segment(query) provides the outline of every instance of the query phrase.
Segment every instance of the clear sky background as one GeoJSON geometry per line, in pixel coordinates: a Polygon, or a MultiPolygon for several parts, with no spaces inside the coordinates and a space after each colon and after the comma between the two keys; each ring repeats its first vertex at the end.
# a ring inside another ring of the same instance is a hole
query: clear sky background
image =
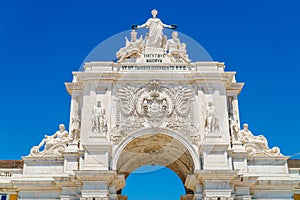
{"type": "MultiPolygon", "coordinates": [[[[159,10],[159,19],[170,24],[174,23],[178,25],[178,30],[199,42],[207,51],[214,60],[225,62],[227,71],[237,71],[237,81],[246,83],[244,88],[239,97],[241,123],[249,123],[249,128],[255,135],[262,134],[266,136],[270,146],[279,146],[284,155],[292,155],[300,152],[299,140],[300,136],[300,98],[299,94],[300,54],[300,2],[296,0],[211,0],[207,1],[199,0],[188,0],[182,1],[160,0],[105,1],[95,0],[82,1],[76,0],[12,0],[6,1],[0,0],[0,88],[1,94],[0,103],[1,107],[0,134],[0,159],[19,159],[23,156],[28,155],[31,147],[38,144],[45,134],[51,134],[55,132],[59,123],[69,124],[70,97],[65,90],[64,82],[69,82],[73,79],[71,72],[79,69],[82,62],[90,51],[101,42],[111,36],[129,29],[132,24],[142,24],[149,18],[151,9],[155,8],[159,10]]],[[[291,158],[300,158],[298,155],[291,158]]]]}

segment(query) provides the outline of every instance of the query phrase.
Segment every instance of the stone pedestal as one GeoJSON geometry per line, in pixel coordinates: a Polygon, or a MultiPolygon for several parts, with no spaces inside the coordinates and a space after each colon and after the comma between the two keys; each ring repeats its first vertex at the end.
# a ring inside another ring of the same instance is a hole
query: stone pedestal
{"type": "Polygon", "coordinates": [[[79,163],[78,142],[72,141],[71,143],[70,141],[66,150],[63,154],[64,158],[64,172],[72,174],[74,170],[78,170],[79,166],[79,163]]]}
{"type": "Polygon", "coordinates": [[[229,144],[227,144],[219,133],[207,133],[204,137],[203,143],[200,147],[200,152],[202,156],[203,169],[206,170],[228,170],[231,168],[231,164],[228,160],[228,156],[227,151],[229,147],[229,144]]]}
{"type": "Polygon", "coordinates": [[[96,143],[92,142],[94,143],[83,144],[83,148],[85,149],[83,156],[84,159],[81,159],[80,168],[80,169],[85,170],[108,170],[109,168],[109,161],[111,154],[112,149],[111,145],[106,142],[104,143],[102,142],[96,143]]]}
{"type": "Polygon", "coordinates": [[[97,170],[82,170],[78,171],[75,171],[76,176],[81,180],[82,184],[81,196],[80,199],[92,198],[107,199],[113,200],[118,199],[117,191],[121,189],[125,186],[125,180],[124,176],[118,176],[116,172],[117,171],[97,170]]]}
{"type": "Polygon", "coordinates": [[[79,192],[78,191],[78,184],[76,179],[75,181],[75,176],[71,176],[69,177],[55,177],[54,179],[57,185],[61,188],[61,192],[60,199],[63,200],[77,200],[78,198],[77,196],[79,192]]]}
{"type": "Polygon", "coordinates": [[[245,152],[245,149],[243,145],[240,141],[233,141],[232,144],[232,148],[234,151],[245,152]]]}
{"type": "Polygon", "coordinates": [[[26,156],[28,157],[23,157],[24,163],[23,175],[31,175],[36,174],[42,177],[52,175],[50,174],[56,175],[64,173],[64,158],[62,157],[45,157],[47,156],[40,157],[36,157],[26,156]]]}
{"type": "Polygon", "coordinates": [[[237,174],[238,171],[234,170],[198,170],[195,175],[198,181],[202,183],[203,187],[203,199],[226,199],[233,200],[234,196],[232,192],[234,190],[231,186],[231,182],[237,174]]]}

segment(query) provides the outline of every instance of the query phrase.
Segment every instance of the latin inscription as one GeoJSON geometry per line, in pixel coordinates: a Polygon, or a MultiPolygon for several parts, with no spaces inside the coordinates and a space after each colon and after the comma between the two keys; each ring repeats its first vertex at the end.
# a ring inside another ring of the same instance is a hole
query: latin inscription
{"type": "Polygon", "coordinates": [[[165,54],[143,54],[145,59],[146,59],[146,63],[162,63],[163,59],[164,57],[165,59],[165,54]]]}
{"type": "Polygon", "coordinates": [[[188,67],[186,66],[122,66],[122,70],[188,70],[188,67]]]}

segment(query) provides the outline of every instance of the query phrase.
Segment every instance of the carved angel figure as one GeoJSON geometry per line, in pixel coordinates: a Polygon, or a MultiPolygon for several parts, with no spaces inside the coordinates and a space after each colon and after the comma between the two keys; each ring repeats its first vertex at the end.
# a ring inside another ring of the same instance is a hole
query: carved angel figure
{"type": "Polygon", "coordinates": [[[268,143],[266,139],[263,135],[254,136],[248,128],[248,124],[244,124],[243,126],[243,130],[240,131],[239,136],[239,140],[244,144],[245,148],[248,153],[248,155],[254,156],[255,155],[259,155],[278,156],[282,154],[280,154],[280,150],[278,147],[274,147],[271,149],[269,148],[268,143]]]}
{"type": "Polygon", "coordinates": [[[32,156],[40,156],[44,155],[55,156],[60,156],[65,149],[66,149],[68,141],[68,133],[65,129],[64,123],[59,125],[59,130],[55,132],[52,136],[45,135],[45,138],[41,141],[39,145],[37,146],[32,147],[31,152],[30,152],[32,156]],[[44,149],[41,153],[40,151],[40,148],[44,145],[45,145],[44,149]]]}

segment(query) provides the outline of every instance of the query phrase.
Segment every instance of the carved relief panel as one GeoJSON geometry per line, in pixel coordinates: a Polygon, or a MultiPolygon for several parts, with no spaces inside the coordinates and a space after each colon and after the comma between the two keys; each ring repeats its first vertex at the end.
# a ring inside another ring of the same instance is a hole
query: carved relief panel
{"type": "Polygon", "coordinates": [[[120,87],[116,89],[116,101],[117,105],[116,107],[119,111],[116,112],[116,125],[110,139],[117,143],[119,143],[122,138],[137,130],[145,128],[165,128],[180,132],[194,143],[197,143],[201,140],[196,126],[194,126],[194,105],[195,89],[190,86],[171,86],[161,85],[159,81],[153,80],[148,83],[148,85],[142,85],[139,87],[129,85],[120,87]]]}

